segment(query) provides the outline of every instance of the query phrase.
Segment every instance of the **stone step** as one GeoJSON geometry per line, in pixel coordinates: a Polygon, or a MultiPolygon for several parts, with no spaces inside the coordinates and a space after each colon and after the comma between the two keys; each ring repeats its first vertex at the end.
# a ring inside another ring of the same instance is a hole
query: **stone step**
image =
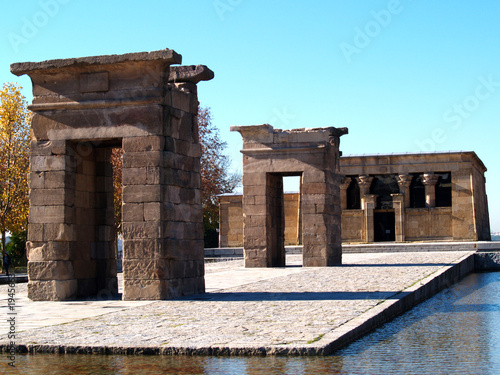
{"type": "MultiPolygon", "coordinates": [[[[344,253],[363,253],[396,252],[421,252],[444,251],[500,251],[500,241],[479,241],[477,242],[429,242],[407,243],[393,243],[395,242],[368,244],[343,244],[342,249],[344,253]]],[[[243,247],[229,247],[227,248],[205,248],[205,257],[243,257],[243,247]]],[[[298,246],[285,246],[286,254],[302,254],[302,246],[298,246]]]]}

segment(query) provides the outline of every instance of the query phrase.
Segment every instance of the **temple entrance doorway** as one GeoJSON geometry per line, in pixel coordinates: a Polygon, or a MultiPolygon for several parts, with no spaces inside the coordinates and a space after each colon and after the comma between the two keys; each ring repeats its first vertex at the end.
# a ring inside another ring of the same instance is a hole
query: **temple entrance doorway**
{"type": "Polygon", "coordinates": [[[112,149],[121,149],[122,139],[111,139],[107,140],[80,142],[67,142],[71,160],[64,177],[69,181],[65,196],[74,211],[74,225],[79,229],[76,240],[71,245],[74,257],[71,261],[77,285],[76,297],[87,297],[94,296],[100,299],[116,298],[118,292],[116,262],[116,229],[114,214],[114,196],[112,154],[112,149]]]}
{"type": "Polygon", "coordinates": [[[269,235],[270,251],[270,264],[274,267],[279,267],[286,266],[285,237],[289,240],[291,236],[296,238],[295,242],[300,242],[301,229],[297,229],[294,233],[289,232],[290,228],[300,228],[302,226],[290,221],[297,220],[301,225],[300,212],[300,187],[301,173],[295,174],[267,173],[267,218],[270,229],[269,235]],[[288,201],[285,205],[285,190],[292,189],[292,185],[296,185],[298,181],[298,206],[289,203],[288,201]]]}
{"type": "Polygon", "coordinates": [[[374,213],[374,242],[384,242],[395,241],[395,215],[394,210],[376,210],[374,213]]]}

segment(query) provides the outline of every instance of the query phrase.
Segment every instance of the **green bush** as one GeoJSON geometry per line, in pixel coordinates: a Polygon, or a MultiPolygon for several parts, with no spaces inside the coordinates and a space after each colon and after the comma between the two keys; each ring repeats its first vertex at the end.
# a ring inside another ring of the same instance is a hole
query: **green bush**
{"type": "Polygon", "coordinates": [[[26,248],[26,231],[22,231],[20,232],[16,232],[11,234],[10,240],[6,247],[6,252],[10,255],[11,259],[11,267],[27,267],[26,248]]]}

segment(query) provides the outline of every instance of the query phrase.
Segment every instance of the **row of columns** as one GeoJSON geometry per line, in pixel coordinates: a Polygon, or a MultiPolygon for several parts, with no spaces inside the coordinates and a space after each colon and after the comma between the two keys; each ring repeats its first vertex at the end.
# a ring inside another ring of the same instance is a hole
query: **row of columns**
{"type": "MultiPolygon", "coordinates": [[[[433,173],[424,173],[422,176],[422,182],[425,188],[425,193],[426,207],[435,207],[436,201],[435,186],[438,182],[439,176],[433,173]]],[[[397,176],[397,180],[400,190],[400,194],[404,195],[404,208],[409,208],[411,204],[410,201],[410,187],[413,177],[411,174],[401,174],[397,176]]],[[[360,191],[361,205],[363,208],[363,201],[366,196],[370,195],[370,188],[374,177],[365,175],[361,175],[356,178],[360,191]]],[[[346,192],[351,183],[351,179],[346,177],[341,182],[340,186],[341,190],[341,205],[343,210],[347,208],[347,194],[346,192]]]]}
{"type": "MultiPolygon", "coordinates": [[[[405,208],[410,208],[410,187],[413,177],[411,174],[401,174],[397,176],[397,181],[400,189],[400,193],[391,194],[393,203],[393,207],[395,214],[395,242],[404,242],[405,212],[405,208]]],[[[364,218],[363,223],[365,240],[368,244],[374,242],[374,211],[376,207],[377,195],[370,194],[370,188],[373,181],[374,177],[365,175],[361,175],[356,178],[360,191],[361,207],[364,213],[364,218]]],[[[435,186],[438,180],[439,176],[432,173],[423,173],[422,182],[425,188],[426,207],[435,207],[435,202],[436,198],[435,191],[435,186]]],[[[342,210],[347,209],[347,190],[351,183],[351,179],[346,177],[341,182],[340,186],[341,190],[341,202],[342,210]]]]}

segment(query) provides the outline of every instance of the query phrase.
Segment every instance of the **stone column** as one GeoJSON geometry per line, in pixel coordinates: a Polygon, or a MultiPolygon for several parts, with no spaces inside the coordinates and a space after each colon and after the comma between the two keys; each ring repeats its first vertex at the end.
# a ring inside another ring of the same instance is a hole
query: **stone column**
{"type": "Polygon", "coordinates": [[[341,207],[342,211],[343,210],[347,209],[347,190],[353,180],[349,177],[345,177],[341,179],[340,184],[341,205],[341,207]]]}
{"type": "Polygon", "coordinates": [[[365,195],[371,194],[370,193],[370,187],[374,177],[363,175],[358,176],[360,177],[356,177],[360,190],[360,195],[362,207],[363,207],[364,203],[363,202],[365,195]]]}
{"type": "Polygon", "coordinates": [[[400,174],[402,175],[398,175],[397,181],[400,189],[400,193],[404,195],[404,208],[409,208],[411,204],[410,201],[410,187],[413,177],[412,175],[408,174],[400,174]]]}
{"type": "Polygon", "coordinates": [[[452,226],[453,240],[460,241],[468,240],[469,241],[477,241],[477,234],[474,229],[474,225],[470,225],[474,222],[474,204],[473,200],[472,169],[466,166],[461,166],[458,170],[452,172],[452,226]]]}
{"type": "Polygon", "coordinates": [[[243,171],[243,188],[242,209],[244,221],[243,222],[244,231],[243,242],[245,261],[245,267],[269,267],[267,255],[268,251],[267,235],[266,233],[268,229],[267,224],[266,187],[266,173],[252,172],[243,171]]]}
{"type": "Polygon", "coordinates": [[[303,235],[303,267],[321,267],[330,266],[341,264],[341,220],[340,193],[336,176],[330,171],[323,171],[312,168],[303,172],[303,227],[302,231],[303,235]]]}
{"type": "Polygon", "coordinates": [[[425,187],[426,205],[428,207],[435,207],[435,186],[438,180],[439,176],[435,175],[432,173],[425,173],[424,175],[423,173],[422,183],[423,183],[425,187]]]}
{"type": "Polygon", "coordinates": [[[393,201],[393,206],[395,213],[395,242],[405,242],[405,224],[404,211],[405,213],[404,207],[406,199],[404,194],[391,194],[393,201]]]}
{"type": "MultiPolygon", "coordinates": [[[[27,250],[29,283],[28,284],[28,298],[35,301],[46,300],[62,300],[76,297],[78,284],[74,269],[73,258],[77,237],[75,230],[76,211],[75,206],[75,182],[73,150],[67,146],[65,141],[54,142],[33,140],[31,144],[30,165],[30,202],[27,250]]],[[[35,127],[39,118],[34,117],[35,127]]]]}
{"type": "Polygon", "coordinates": [[[376,205],[377,195],[368,194],[364,196],[362,203],[362,207],[364,211],[364,232],[365,242],[370,243],[374,243],[374,210],[376,205]]]}

